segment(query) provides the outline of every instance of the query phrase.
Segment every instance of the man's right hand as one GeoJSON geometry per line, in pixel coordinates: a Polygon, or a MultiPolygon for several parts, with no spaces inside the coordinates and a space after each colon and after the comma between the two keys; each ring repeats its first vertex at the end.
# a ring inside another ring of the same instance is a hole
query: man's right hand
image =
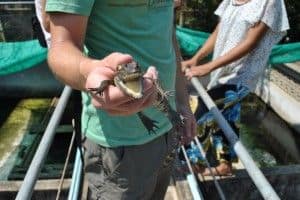
{"type": "MultiPolygon", "coordinates": [[[[135,99],[123,93],[120,89],[113,85],[110,85],[104,90],[103,95],[99,95],[90,93],[92,98],[92,104],[97,108],[102,109],[112,115],[128,115],[136,113],[153,104],[157,95],[156,88],[153,81],[157,79],[157,70],[153,67],[149,67],[147,71],[144,75],[144,77],[148,77],[144,81],[144,96],[140,99],[135,99]]],[[[130,62],[134,59],[130,55],[126,54],[118,53],[113,53],[101,60],[88,60],[81,63],[80,67],[83,72],[87,69],[91,69],[87,74],[85,87],[88,92],[88,88],[95,88],[99,87],[101,82],[105,80],[113,80],[113,79],[117,72],[117,66],[121,64],[125,64],[130,62]]]]}

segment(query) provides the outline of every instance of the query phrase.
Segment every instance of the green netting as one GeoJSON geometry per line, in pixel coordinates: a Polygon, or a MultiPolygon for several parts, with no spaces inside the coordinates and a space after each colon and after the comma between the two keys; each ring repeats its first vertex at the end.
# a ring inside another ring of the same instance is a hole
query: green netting
{"type": "Polygon", "coordinates": [[[289,63],[295,62],[300,60],[300,42],[296,42],[298,43],[293,43],[277,45],[273,48],[271,54],[269,58],[269,62],[272,64],[289,63]]]}
{"type": "Polygon", "coordinates": [[[204,43],[209,36],[210,35],[209,33],[197,31],[185,28],[179,27],[177,27],[176,32],[177,41],[178,41],[181,51],[182,55],[185,56],[189,57],[193,56],[196,52],[204,43]]]}
{"type": "Polygon", "coordinates": [[[45,60],[47,55],[47,49],[43,48],[40,46],[38,41],[36,40],[30,40],[32,41],[16,42],[1,42],[0,45],[0,75],[4,75],[18,72],[32,67],[41,62],[45,60]]]}
{"type": "MultiPolygon", "coordinates": [[[[209,36],[209,33],[198,31],[180,27],[177,27],[176,34],[179,45],[183,56],[188,57],[190,57],[194,55],[197,51],[204,43],[209,36]]],[[[269,60],[270,64],[288,63],[295,62],[300,60],[300,42],[296,42],[298,43],[281,44],[277,45],[276,44],[272,50],[269,60]]]]}
{"type": "MultiPolygon", "coordinates": [[[[31,41],[19,42],[0,43],[0,76],[4,75],[18,72],[34,66],[45,60],[47,55],[47,49],[41,47],[36,39],[31,41]]],[[[193,56],[196,52],[203,44],[209,36],[209,33],[202,32],[189,29],[185,28],[177,27],[176,33],[177,37],[183,56],[188,57],[193,56]]],[[[296,42],[298,43],[293,43],[276,45],[272,50],[269,60],[271,64],[287,63],[299,61],[300,59],[300,42],[296,42]]]]}

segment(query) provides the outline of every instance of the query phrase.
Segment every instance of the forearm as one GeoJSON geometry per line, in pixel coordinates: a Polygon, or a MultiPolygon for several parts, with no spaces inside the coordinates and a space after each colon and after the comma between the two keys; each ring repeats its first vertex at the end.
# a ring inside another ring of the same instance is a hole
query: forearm
{"type": "Polygon", "coordinates": [[[85,86],[85,80],[90,72],[92,67],[95,67],[94,60],[87,58],[83,53],[83,47],[86,29],[88,18],[84,16],[61,13],[50,13],[51,44],[48,55],[48,59],[49,65],[56,77],[64,83],[76,89],[84,90],[85,86]]]}
{"type": "Polygon", "coordinates": [[[46,0],[41,0],[41,21],[42,25],[47,32],[50,32],[50,26],[49,17],[47,13],[45,11],[46,0]]]}
{"type": "Polygon", "coordinates": [[[48,56],[48,60],[49,66],[56,77],[62,82],[70,86],[75,89],[84,90],[85,86],[85,80],[90,69],[80,70],[80,65],[90,59],[85,56],[80,49],[75,46],[71,43],[66,41],[62,42],[52,41],[51,46],[49,50],[48,56]]]}
{"type": "Polygon", "coordinates": [[[264,23],[260,22],[249,30],[244,40],[241,42],[235,47],[228,51],[228,52],[209,63],[211,71],[212,70],[213,70],[228,64],[241,58],[253,50],[265,34],[267,32],[268,28],[264,23]]]}
{"type": "Polygon", "coordinates": [[[239,45],[232,49],[227,53],[222,56],[221,56],[214,60],[209,63],[211,70],[211,71],[226,65],[237,60],[241,58],[251,51],[254,48],[250,45],[243,43],[239,44],[239,45]]]}
{"type": "Polygon", "coordinates": [[[211,35],[209,37],[204,44],[193,57],[197,62],[197,63],[201,60],[206,57],[211,53],[213,52],[217,36],[219,28],[219,25],[217,25],[215,29],[211,35]]]}

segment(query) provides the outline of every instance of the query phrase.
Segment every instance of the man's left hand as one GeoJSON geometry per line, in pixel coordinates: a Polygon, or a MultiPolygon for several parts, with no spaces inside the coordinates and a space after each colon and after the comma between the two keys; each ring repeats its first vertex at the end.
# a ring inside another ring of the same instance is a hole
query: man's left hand
{"type": "Polygon", "coordinates": [[[184,144],[189,144],[193,139],[196,135],[196,133],[197,127],[195,118],[189,106],[180,106],[182,107],[178,108],[178,112],[180,113],[183,118],[183,129],[179,131],[182,133],[181,139],[181,143],[184,144]]]}

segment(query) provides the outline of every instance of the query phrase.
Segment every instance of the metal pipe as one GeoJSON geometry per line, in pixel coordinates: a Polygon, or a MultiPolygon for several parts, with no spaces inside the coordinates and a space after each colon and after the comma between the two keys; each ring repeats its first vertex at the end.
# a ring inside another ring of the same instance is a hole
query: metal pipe
{"type": "Polygon", "coordinates": [[[68,200],[75,200],[79,199],[78,196],[79,194],[82,171],[82,164],[81,153],[79,147],[77,147],[75,159],[73,172],[72,175],[72,180],[70,188],[68,195],[68,200]]]}
{"type": "Polygon", "coordinates": [[[219,110],[200,82],[196,77],[192,77],[191,81],[196,90],[201,97],[208,109],[212,113],[221,129],[223,130],[224,134],[234,148],[237,155],[243,164],[249,175],[264,199],[269,200],[279,200],[279,197],[265,177],[261,171],[256,165],[252,158],[235,133],[231,127],[225,119],[219,110]]]}
{"type": "Polygon", "coordinates": [[[194,200],[204,200],[203,194],[202,193],[198,186],[196,178],[191,165],[190,161],[188,157],[184,146],[182,144],[181,148],[185,159],[189,170],[190,172],[187,176],[187,180],[194,200]]]}
{"type": "Polygon", "coordinates": [[[28,169],[22,184],[18,193],[16,199],[17,200],[31,199],[34,187],[43,164],[44,164],[45,159],[53,140],[55,133],[55,131],[59,123],[64,111],[72,90],[69,86],[65,86],[65,87],[61,95],[57,105],[53,113],[46,129],[37,150],[30,165],[29,169],[28,169]]]}
{"type": "Polygon", "coordinates": [[[34,1],[8,1],[6,2],[0,2],[0,5],[17,5],[26,4],[30,4],[34,5],[35,4],[34,1]]]}

